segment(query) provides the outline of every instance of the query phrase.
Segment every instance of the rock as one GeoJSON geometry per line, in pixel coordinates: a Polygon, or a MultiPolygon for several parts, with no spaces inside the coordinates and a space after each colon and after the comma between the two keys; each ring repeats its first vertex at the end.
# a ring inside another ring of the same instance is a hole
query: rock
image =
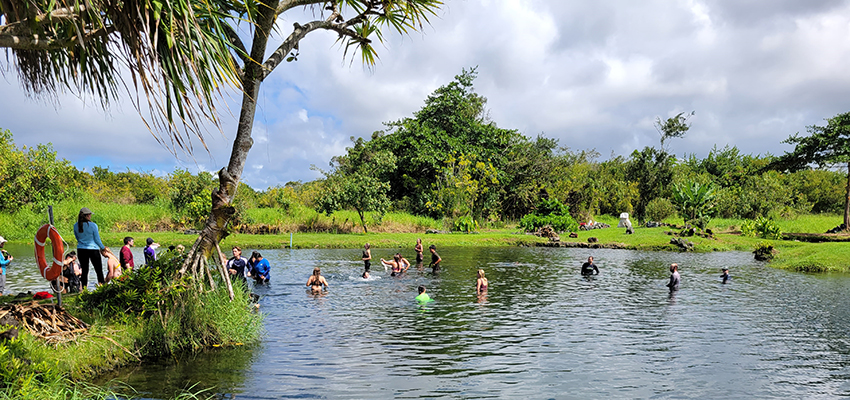
{"type": "Polygon", "coordinates": [[[694,248],[694,243],[687,240],[688,239],[680,238],[674,238],[670,240],[670,244],[678,246],[681,251],[692,251],[694,248]]]}
{"type": "Polygon", "coordinates": [[[425,233],[428,234],[443,234],[448,233],[448,232],[440,230],[431,229],[427,229],[425,233]]]}
{"type": "Polygon", "coordinates": [[[551,225],[547,225],[540,228],[535,234],[536,236],[548,238],[551,241],[560,241],[560,237],[551,225]]]}
{"type": "Polygon", "coordinates": [[[662,222],[651,221],[647,221],[645,225],[647,228],[651,228],[667,226],[668,225],[662,222]]]}
{"type": "Polygon", "coordinates": [[[569,235],[570,238],[578,238],[578,234],[574,232],[571,232],[569,235]]]}
{"type": "Polygon", "coordinates": [[[10,340],[14,339],[18,337],[18,329],[14,327],[12,327],[12,328],[4,332],[0,333],[0,341],[6,340],[10,340]]]}
{"type": "Polygon", "coordinates": [[[628,226],[625,233],[628,234],[633,234],[634,232],[633,233],[633,229],[630,225],[629,228],[628,226]]]}
{"type": "Polygon", "coordinates": [[[589,237],[588,240],[589,243],[596,243],[598,242],[598,238],[594,237],[589,237]]]}
{"type": "Polygon", "coordinates": [[[838,226],[827,231],[826,233],[831,234],[838,233],[846,230],[846,228],[845,224],[842,223],[842,224],[838,226]]]}
{"type": "Polygon", "coordinates": [[[188,229],[184,231],[184,234],[191,235],[199,235],[201,234],[201,230],[192,229],[188,229]]]}

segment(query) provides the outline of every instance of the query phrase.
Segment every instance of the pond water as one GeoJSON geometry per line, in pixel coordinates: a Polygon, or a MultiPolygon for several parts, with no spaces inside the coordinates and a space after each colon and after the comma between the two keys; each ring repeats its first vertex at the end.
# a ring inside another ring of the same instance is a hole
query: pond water
{"type": "MultiPolygon", "coordinates": [[[[692,254],[552,248],[440,248],[445,263],[439,275],[414,267],[402,277],[390,277],[379,264],[372,267],[376,280],[361,280],[360,250],[263,250],[272,265],[272,284],[257,289],[267,332],[258,346],[207,352],[192,357],[124,369],[101,378],[124,380],[148,398],[165,398],[195,384],[227,399],[332,398],[578,398],[831,398],[850,395],[850,278],[846,274],[808,275],[772,269],[743,252],[692,254]],[[319,266],[331,286],[324,295],[311,295],[303,287],[313,268],[319,266]],[[682,288],[672,295],[665,286],[671,261],[681,264],[682,288]],[[490,281],[489,294],[480,297],[474,293],[475,271],[483,267],[490,281]],[[579,265],[592,254],[602,274],[589,279],[579,276],[579,265]],[[435,302],[420,307],[413,299],[418,285],[425,285],[435,302]],[[725,285],[720,282],[720,267],[730,267],[733,280],[725,285]]],[[[372,250],[376,260],[398,250],[372,250]]]]}

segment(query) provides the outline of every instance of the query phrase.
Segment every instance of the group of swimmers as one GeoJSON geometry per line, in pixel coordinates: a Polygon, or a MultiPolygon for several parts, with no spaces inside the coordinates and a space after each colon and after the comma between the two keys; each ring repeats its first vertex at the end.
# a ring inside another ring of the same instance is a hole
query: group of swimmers
{"type": "MultiPolygon", "coordinates": [[[[411,263],[399,253],[396,253],[391,260],[380,259],[386,270],[387,268],[391,269],[391,276],[397,276],[407,271],[410,267],[411,263]]],[[[361,276],[365,279],[369,278],[371,274],[371,263],[372,257],[370,243],[365,243],[361,258],[364,263],[364,271],[361,276]]],[[[431,261],[429,266],[435,273],[439,271],[442,259],[436,251],[436,246],[432,244],[428,247],[431,254],[431,261]]],[[[418,238],[414,247],[416,254],[416,262],[419,266],[424,260],[423,254],[424,250],[421,238],[418,238]]]]}
{"type": "MultiPolygon", "coordinates": [[[[672,263],[669,268],[671,274],[668,283],[665,285],[672,291],[678,290],[680,282],[680,275],[678,271],[678,263],[672,263]]],[[[598,267],[594,263],[591,255],[586,262],[582,264],[581,271],[581,275],[584,276],[598,275],[599,271],[598,267]]],[[[729,269],[725,267],[721,269],[722,273],[720,277],[722,279],[722,283],[725,284],[731,279],[731,275],[729,273],[729,269]]]]}

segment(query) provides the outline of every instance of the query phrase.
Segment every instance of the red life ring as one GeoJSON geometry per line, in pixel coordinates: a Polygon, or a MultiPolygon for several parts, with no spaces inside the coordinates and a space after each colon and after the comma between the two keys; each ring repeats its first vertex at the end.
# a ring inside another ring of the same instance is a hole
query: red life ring
{"type": "Polygon", "coordinates": [[[44,224],[36,233],[34,242],[35,246],[35,255],[36,261],[42,276],[49,281],[53,281],[61,275],[63,266],[63,262],[55,257],[63,257],[64,253],[64,247],[62,238],[55,227],[49,224],[44,224]],[[48,237],[52,243],[53,256],[52,265],[48,268],[45,252],[45,243],[48,237]]]}

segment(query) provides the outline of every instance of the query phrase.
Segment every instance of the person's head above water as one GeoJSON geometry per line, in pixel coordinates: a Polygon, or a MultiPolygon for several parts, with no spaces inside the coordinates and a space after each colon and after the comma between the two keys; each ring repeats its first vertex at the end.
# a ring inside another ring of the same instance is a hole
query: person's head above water
{"type": "Polygon", "coordinates": [[[484,278],[485,276],[485,271],[482,269],[477,270],[478,278],[484,278]]]}
{"type": "Polygon", "coordinates": [[[362,278],[367,279],[371,276],[370,275],[369,271],[364,271],[363,275],[362,273],[362,278]]]}
{"type": "Polygon", "coordinates": [[[426,287],[421,285],[418,288],[418,293],[421,294],[425,292],[426,292],[426,287]]]}
{"type": "Polygon", "coordinates": [[[673,272],[677,271],[678,269],[678,264],[674,263],[673,262],[670,266],[670,271],[673,272]]]}
{"type": "Polygon", "coordinates": [[[315,267],[312,274],[313,275],[317,277],[321,275],[321,271],[319,267],[315,267]]]}
{"type": "Polygon", "coordinates": [[[593,262],[593,256],[589,256],[588,258],[588,262],[592,264],[593,262]]]}
{"type": "Polygon", "coordinates": [[[436,250],[436,246],[432,244],[432,245],[429,246],[429,250],[433,252],[437,251],[436,250]]]}

